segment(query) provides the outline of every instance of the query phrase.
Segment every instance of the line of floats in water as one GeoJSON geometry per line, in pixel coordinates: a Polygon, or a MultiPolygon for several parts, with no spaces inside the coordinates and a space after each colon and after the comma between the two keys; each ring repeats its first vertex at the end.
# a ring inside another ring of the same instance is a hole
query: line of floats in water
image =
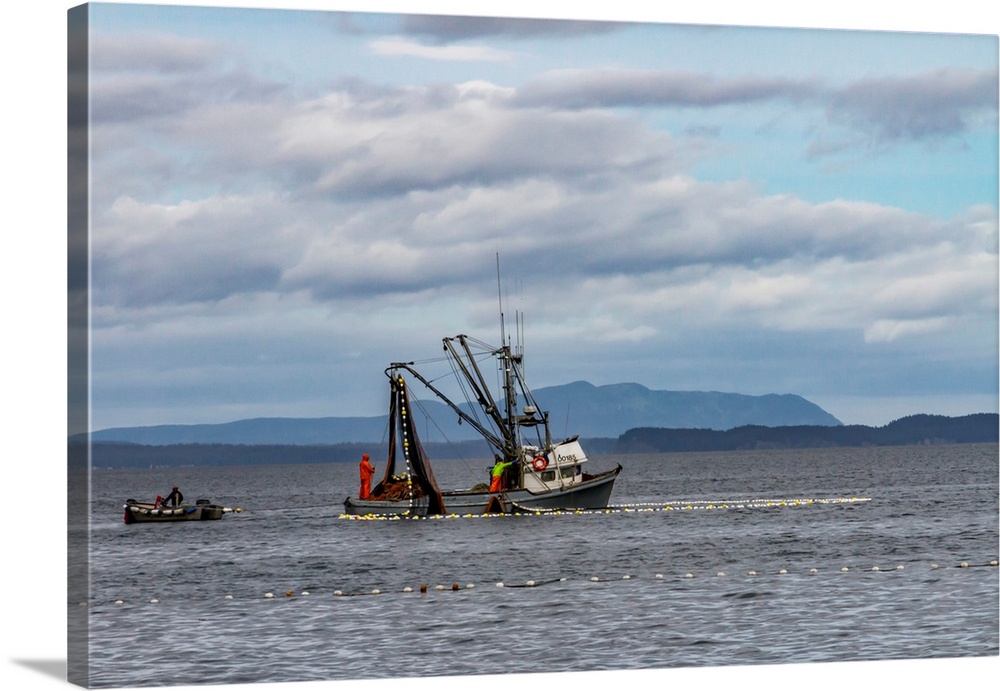
{"type": "MultiPolygon", "coordinates": [[[[428,516],[397,514],[371,514],[361,515],[341,514],[340,518],[355,520],[431,520],[469,518],[503,518],[537,516],[558,516],[588,514],[614,514],[668,511],[693,511],[747,509],[859,503],[872,501],[870,497],[842,497],[838,498],[798,498],[718,500],[693,502],[688,500],[629,503],[597,509],[530,510],[509,513],[449,514],[428,516]]],[[[393,592],[407,593],[437,591],[461,591],[476,588],[472,582],[461,587],[457,582],[447,586],[441,584],[431,587],[426,584],[394,591],[385,591],[379,588],[358,592],[331,591],[334,596],[352,596],[377,595],[393,592]]],[[[497,588],[528,588],[569,581],[566,577],[544,580],[529,580],[518,583],[496,582],[497,588]]],[[[903,564],[887,568],[875,566],[865,568],[842,566],[838,572],[890,573],[904,571],[903,564]]],[[[290,589],[276,596],[274,592],[265,592],[262,599],[276,599],[280,596],[287,598],[310,596],[310,591],[295,592],[290,589]]],[[[619,581],[640,580],[635,576],[626,574],[616,578],[590,577],[589,582],[602,583],[619,581]]],[[[767,572],[747,571],[745,576],[753,578],[765,575],[785,575],[791,573],[787,568],[767,572]]],[[[977,564],[962,561],[954,568],[998,567],[998,560],[977,564]]],[[[685,572],[680,579],[696,579],[694,572],[685,572]]],[[[724,578],[728,575],[721,570],[711,575],[717,578],[724,578]]],[[[809,568],[806,574],[819,574],[819,568],[809,568]]],[[[666,577],[661,573],[655,573],[652,579],[662,580],[666,577]]],[[[942,568],[938,563],[930,563],[930,570],[942,568]]],[[[114,601],[114,605],[123,605],[126,601],[119,599],[114,601]]],[[[153,598],[148,601],[155,605],[160,600],[153,598]]],[[[226,600],[237,599],[232,595],[225,595],[226,600]]]]}
{"type": "MultiPolygon", "coordinates": [[[[373,589],[368,591],[347,592],[338,589],[331,592],[334,597],[373,596],[394,593],[410,594],[415,593],[470,591],[477,586],[471,582],[463,586],[453,582],[450,586],[439,584],[431,587],[426,584],[394,590],[373,589]]],[[[572,580],[567,578],[554,578],[546,580],[531,580],[517,583],[495,582],[495,588],[532,588],[557,583],[564,583],[572,580]]],[[[839,573],[897,573],[905,570],[904,564],[886,568],[875,566],[864,568],[840,567],[839,573]]],[[[283,598],[287,599],[307,597],[313,594],[307,590],[297,593],[292,590],[276,593],[269,591],[254,599],[274,600],[283,598]]],[[[637,580],[642,580],[641,577],[625,574],[616,578],[591,577],[588,582],[597,583],[606,583],[637,580]]],[[[784,568],[765,572],[748,570],[744,576],[751,578],[758,578],[768,575],[783,575],[795,573],[784,568]]],[[[998,567],[998,560],[992,560],[984,563],[971,563],[964,561],[954,565],[953,568],[966,569],[981,567],[998,567]]],[[[687,572],[678,578],[685,580],[693,580],[697,576],[692,572],[687,572]]],[[[667,579],[663,573],[655,573],[651,578],[658,581],[667,579]]],[[[724,571],[717,571],[712,577],[722,579],[728,577],[724,571]]],[[[945,567],[933,562],[929,565],[929,570],[937,570],[945,567]]],[[[804,574],[813,575],[820,573],[818,568],[810,568],[804,574]]],[[[118,606],[126,605],[125,599],[118,599],[113,602],[118,606]]],[[[224,600],[236,600],[235,596],[228,594],[223,597],[224,600]]],[[[160,602],[156,597],[147,601],[152,605],[160,602]]],[[[81,602],[80,606],[87,606],[88,602],[81,602]]]]}
{"type": "Polygon", "coordinates": [[[361,515],[341,514],[340,519],[361,520],[426,520],[468,518],[502,518],[524,516],[548,516],[594,514],[638,513],[647,512],[699,510],[750,509],[803,506],[829,504],[842,504],[861,503],[871,501],[868,497],[843,497],[838,498],[744,499],[703,501],[694,502],[687,500],[660,502],[648,502],[623,504],[596,509],[564,509],[546,510],[526,509],[509,513],[478,513],[430,515],[385,514],[373,513],[361,515]]]}

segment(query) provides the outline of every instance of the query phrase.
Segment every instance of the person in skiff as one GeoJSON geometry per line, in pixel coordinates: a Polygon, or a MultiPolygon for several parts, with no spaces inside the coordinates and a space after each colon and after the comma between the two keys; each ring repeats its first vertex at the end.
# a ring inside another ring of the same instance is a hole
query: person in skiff
{"type": "Polygon", "coordinates": [[[183,501],[183,496],[178,487],[179,486],[173,486],[171,491],[162,502],[162,506],[171,506],[176,509],[183,501]]]}
{"type": "Polygon", "coordinates": [[[363,454],[359,465],[360,475],[360,484],[359,499],[368,499],[370,496],[371,480],[375,472],[375,467],[369,461],[369,454],[363,454]]]}
{"type": "Polygon", "coordinates": [[[491,471],[491,479],[489,492],[499,492],[503,490],[505,486],[504,478],[507,470],[513,463],[513,461],[503,461],[499,456],[495,456],[495,463],[491,471]]]}

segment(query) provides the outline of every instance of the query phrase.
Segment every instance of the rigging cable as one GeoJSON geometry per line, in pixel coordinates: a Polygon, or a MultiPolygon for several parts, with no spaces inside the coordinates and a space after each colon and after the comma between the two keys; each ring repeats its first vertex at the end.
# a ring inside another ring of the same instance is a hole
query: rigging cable
{"type": "Polygon", "coordinates": [[[470,474],[474,476],[479,475],[471,466],[469,460],[465,458],[461,451],[452,440],[450,440],[444,431],[429,413],[419,398],[415,397],[411,394],[409,397],[411,404],[419,408],[424,415],[425,421],[429,421],[435,427],[447,444],[455,453],[458,459],[470,474]]]}
{"type": "MultiPolygon", "coordinates": [[[[496,435],[498,432],[491,417],[485,422],[480,418],[481,408],[478,402],[474,403],[467,388],[467,382],[457,369],[457,364],[453,358],[447,358],[452,371],[452,375],[461,391],[470,415],[479,425],[485,428],[489,427],[496,435]]],[[[461,418],[458,423],[461,424],[461,418]]]]}

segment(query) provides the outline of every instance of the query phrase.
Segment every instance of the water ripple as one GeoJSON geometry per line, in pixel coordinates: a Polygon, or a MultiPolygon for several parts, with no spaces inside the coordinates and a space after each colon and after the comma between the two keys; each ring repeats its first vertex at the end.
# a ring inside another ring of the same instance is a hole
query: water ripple
{"type": "MultiPolygon", "coordinates": [[[[93,472],[91,593],[88,602],[92,687],[141,686],[164,679],[181,685],[773,663],[998,655],[998,569],[958,567],[964,561],[976,567],[998,558],[997,445],[627,457],[612,502],[813,496],[871,496],[865,504],[427,522],[338,521],[339,506],[324,504],[316,488],[341,498],[354,490],[356,467],[343,465],[184,469],[93,472]],[[173,484],[243,507],[244,512],[213,523],[124,526],[120,521],[119,502],[173,484]]],[[[454,469],[445,464],[435,473],[446,487],[454,469]]]]}

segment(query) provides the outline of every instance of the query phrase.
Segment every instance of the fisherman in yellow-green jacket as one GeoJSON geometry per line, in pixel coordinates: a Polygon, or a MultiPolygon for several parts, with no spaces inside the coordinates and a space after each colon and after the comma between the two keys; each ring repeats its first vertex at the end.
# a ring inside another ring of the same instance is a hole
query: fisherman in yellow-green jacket
{"type": "Polygon", "coordinates": [[[504,478],[505,472],[513,463],[513,461],[504,461],[497,456],[496,461],[491,472],[490,492],[500,492],[504,487],[504,478]]]}

